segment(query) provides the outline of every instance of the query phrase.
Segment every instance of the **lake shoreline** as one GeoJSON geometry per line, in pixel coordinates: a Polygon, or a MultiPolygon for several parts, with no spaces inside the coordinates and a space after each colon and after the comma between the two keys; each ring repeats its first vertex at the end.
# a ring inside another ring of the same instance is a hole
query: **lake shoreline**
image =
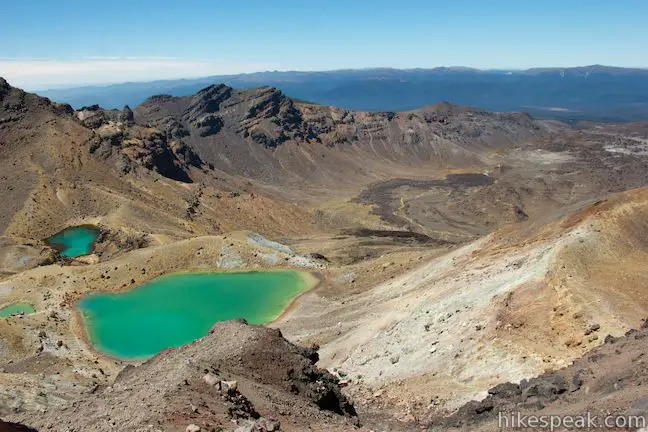
{"type": "Polygon", "coordinates": [[[81,224],[67,227],[55,233],[43,240],[46,245],[56,250],[61,257],[67,259],[73,259],[91,254],[95,251],[99,237],[101,237],[102,229],[99,225],[85,224],[81,224]],[[66,249],[70,249],[70,246],[65,244],[63,241],[53,241],[52,239],[68,231],[78,230],[79,229],[84,229],[92,232],[94,239],[90,244],[88,252],[79,255],[69,256],[63,254],[66,249]]]}
{"type": "Polygon", "coordinates": [[[302,271],[303,274],[308,275],[309,279],[313,279],[309,282],[313,285],[310,287],[305,289],[301,292],[293,299],[289,303],[276,318],[269,322],[263,325],[268,326],[274,324],[278,322],[294,311],[300,298],[306,294],[314,290],[320,286],[324,280],[323,274],[319,272],[312,272],[302,271]]]}
{"type": "Polygon", "coordinates": [[[0,306],[0,318],[8,318],[16,314],[28,315],[37,312],[35,306],[30,303],[22,301],[16,301],[0,306]],[[15,313],[10,311],[8,315],[2,315],[13,306],[23,309],[16,309],[15,313]]]}

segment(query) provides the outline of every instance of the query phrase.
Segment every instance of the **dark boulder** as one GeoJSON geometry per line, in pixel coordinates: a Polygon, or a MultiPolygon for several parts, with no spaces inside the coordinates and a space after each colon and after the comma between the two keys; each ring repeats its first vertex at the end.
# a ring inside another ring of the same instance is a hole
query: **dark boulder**
{"type": "Polygon", "coordinates": [[[526,400],[535,397],[545,400],[554,400],[561,394],[567,391],[569,387],[566,381],[562,376],[555,374],[546,374],[529,381],[523,380],[520,384],[520,388],[522,392],[522,398],[526,400]]]}
{"type": "Polygon", "coordinates": [[[8,93],[11,87],[10,87],[8,83],[5,79],[0,77],[0,100],[2,100],[8,93]]]}
{"type": "Polygon", "coordinates": [[[507,383],[503,383],[496,386],[488,390],[489,395],[493,396],[495,398],[508,398],[517,397],[521,394],[520,385],[508,382],[507,383]]]}
{"type": "Polygon", "coordinates": [[[37,430],[18,423],[6,422],[0,419],[0,432],[37,432],[37,430]]]}
{"type": "Polygon", "coordinates": [[[134,114],[133,112],[127,104],[123,109],[120,114],[120,121],[126,124],[127,125],[132,125],[134,122],[134,114]]]}

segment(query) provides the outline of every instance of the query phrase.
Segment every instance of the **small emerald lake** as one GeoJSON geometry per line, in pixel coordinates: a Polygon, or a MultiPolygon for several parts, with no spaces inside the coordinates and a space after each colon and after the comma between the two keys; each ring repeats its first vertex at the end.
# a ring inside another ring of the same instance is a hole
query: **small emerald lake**
{"type": "Polygon", "coordinates": [[[316,283],[316,279],[308,273],[296,271],[266,271],[262,272],[217,273],[178,273],[160,277],[128,291],[113,293],[92,294],[80,300],[77,305],[82,314],[88,338],[95,348],[104,353],[120,359],[146,359],[166,348],[179,346],[206,335],[215,322],[240,318],[245,318],[250,324],[266,324],[276,319],[295,297],[316,283]]]}
{"type": "Polygon", "coordinates": [[[15,314],[28,314],[32,313],[36,311],[32,305],[25,303],[16,303],[0,308],[0,318],[8,317],[15,314]]]}
{"type": "Polygon", "coordinates": [[[46,239],[46,243],[59,251],[62,257],[73,258],[90,254],[93,250],[94,244],[100,233],[99,228],[93,226],[83,225],[81,226],[69,227],[46,239]]]}

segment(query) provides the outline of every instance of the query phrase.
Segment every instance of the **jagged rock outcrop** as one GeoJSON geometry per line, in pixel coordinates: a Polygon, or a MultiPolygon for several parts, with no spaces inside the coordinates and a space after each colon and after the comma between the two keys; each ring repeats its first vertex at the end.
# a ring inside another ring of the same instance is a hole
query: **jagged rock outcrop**
{"type": "Polygon", "coordinates": [[[7,81],[1,77],[0,78],[0,100],[2,100],[6,94],[8,94],[10,87],[7,81]]]}
{"type": "Polygon", "coordinates": [[[93,129],[100,128],[103,124],[108,122],[111,117],[114,118],[115,114],[114,110],[104,110],[98,105],[93,105],[91,106],[83,107],[77,111],[76,115],[79,120],[81,124],[88,128],[93,129]]]}
{"type": "Polygon", "coordinates": [[[199,135],[202,137],[213,135],[219,132],[223,126],[223,122],[222,118],[216,115],[212,114],[207,114],[199,117],[195,120],[194,124],[199,131],[199,135]]]}
{"type": "Polygon", "coordinates": [[[126,106],[123,112],[108,112],[100,109],[79,111],[78,116],[86,127],[93,128],[95,135],[91,141],[89,151],[101,159],[106,160],[112,159],[115,167],[123,174],[132,172],[139,166],[175,180],[186,182],[192,181],[188,173],[189,167],[201,167],[202,161],[186,144],[179,140],[170,141],[167,133],[156,129],[145,128],[132,124],[132,111],[126,106]]]}
{"type": "Polygon", "coordinates": [[[239,132],[245,137],[250,137],[254,142],[267,147],[277,147],[282,143],[292,139],[305,140],[305,128],[308,126],[303,123],[300,111],[295,106],[293,101],[274,88],[263,89],[248,109],[240,124],[239,132]]]}
{"type": "Polygon", "coordinates": [[[213,113],[219,111],[223,102],[231,97],[233,89],[223,84],[218,85],[211,85],[201,90],[191,97],[191,102],[187,108],[187,117],[190,121],[194,121],[201,115],[207,113],[213,113]]]}
{"type": "Polygon", "coordinates": [[[127,125],[132,125],[134,122],[134,114],[130,107],[126,104],[120,114],[119,120],[123,123],[127,125]]]}
{"type": "Polygon", "coordinates": [[[167,130],[159,130],[140,126],[135,124],[134,113],[127,105],[121,110],[105,110],[97,105],[83,107],[75,113],[83,126],[93,130],[95,134],[90,143],[89,151],[102,160],[112,160],[113,164],[121,174],[125,174],[133,171],[140,167],[156,172],[166,177],[183,182],[192,182],[188,172],[191,167],[201,167],[203,161],[180,139],[184,134],[178,133],[171,127],[167,130]]]}

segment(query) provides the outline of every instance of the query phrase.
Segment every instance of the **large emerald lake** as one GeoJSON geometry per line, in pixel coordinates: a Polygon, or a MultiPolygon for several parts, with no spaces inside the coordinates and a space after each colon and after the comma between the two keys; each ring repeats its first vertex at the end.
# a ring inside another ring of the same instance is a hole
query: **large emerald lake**
{"type": "Polygon", "coordinates": [[[126,292],[92,294],[79,301],[78,306],[81,311],[90,342],[101,352],[120,359],[143,359],[151,356],[166,348],[179,346],[206,335],[216,321],[244,318],[251,324],[264,324],[276,319],[295,297],[313,284],[314,278],[311,274],[295,271],[268,271],[264,272],[216,273],[179,273],[160,277],[126,292]]]}
{"type": "Polygon", "coordinates": [[[59,250],[62,257],[72,258],[89,254],[93,251],[94,243],[100,234],[100,230],[95,226],[80,226],[70,227],[48,238],[46,241],[49,245],[59,250]]]}

